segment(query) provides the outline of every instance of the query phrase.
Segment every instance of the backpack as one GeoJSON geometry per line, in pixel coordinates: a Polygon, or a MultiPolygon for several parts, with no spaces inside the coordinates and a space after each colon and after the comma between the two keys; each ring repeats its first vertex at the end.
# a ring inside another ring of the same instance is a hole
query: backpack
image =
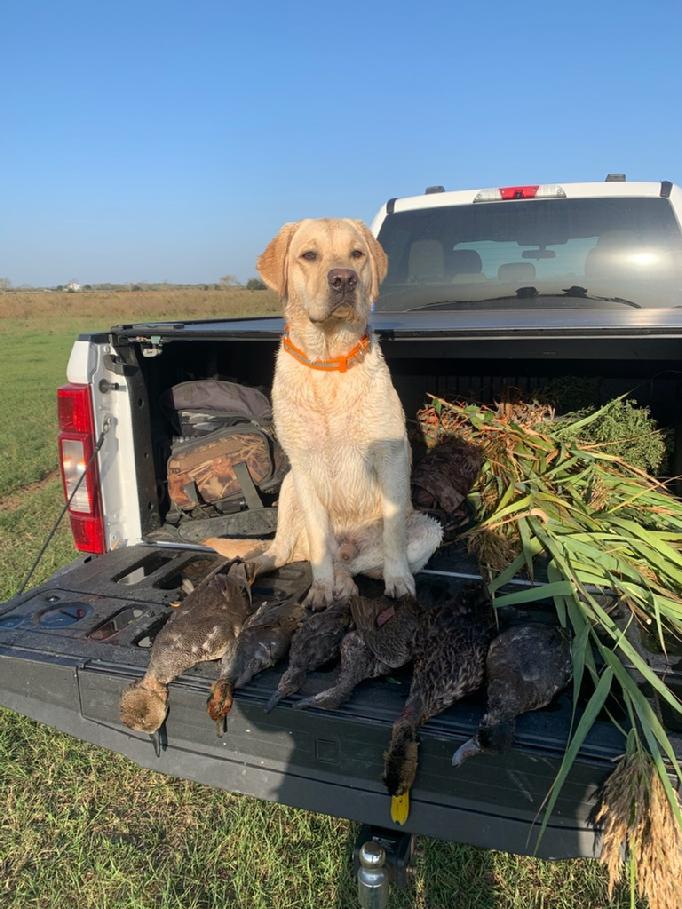
{"type": "Polygon", "coordinates": [[[184,382],[174,386],[162,396],[162,408],[172,428],[174,436],[167,464],[168,493],[171,504],[168,520],[179,519],[185,514],[213,509],[219,513],[233,513],[246,507],[255,509],[264,507],[261,495],[276,493],[288,468],[286,457],[274,434],[272,411],[269,400],[259,389],[221,380],[210,379],[184,382]]]}

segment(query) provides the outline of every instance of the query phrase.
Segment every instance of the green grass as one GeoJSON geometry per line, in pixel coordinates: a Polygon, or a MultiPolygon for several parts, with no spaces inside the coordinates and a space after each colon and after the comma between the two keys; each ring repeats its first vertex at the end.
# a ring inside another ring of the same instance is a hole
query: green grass
{"type": "MultiPolygon", "coordinates": [[[[86,909],[207,909],[229,907],[249,909],[342,909],[357,906],[349,862],[356,827],[348,822],[224,793],[140,769],[125,758],[75,740],[5,710],[0,710],[0,905],[5,909],[80,907],[86,909]]],[[[90,314],[75,328],[73,313],[46,321],[42,316],[0,328],[0,360],[3,364],[5,411],[1,439],[0,489],[6,505],[0,511],[0,598],[14,593],[62,502],[57,478],[25,492],[21,489],[48,474],[55,464],[54,387],[63,380],[68,350],[77,331],[93,327],[90,314]]],[[[423,839],[411,890],[392,894],[390,909],[442,909],[455,905],[464,909],[623,909],[630,904],[624,894],[609,904],[602,869],[593,861],[548,862],[423,839]]],[[[74,555],[67,527],[61,527],[35,579],[45,578],[74,555]]]]}
{"type": "Polygon", "coordinates": [[[57,463],[56,440],[56,409],[55,388],[66,381],[65,370],[74,335],[70,330],[45,331],[37,326],[25,331],[10,330],[0,334],[0,357],[3,379],[3,406],[5,417],[0,424],[0,498],[26,485],[40,480],[50,471],[55,469],[57,463]]]}
{"type": "Polygon", "coordinates": [[[237,289],[222,291],[186,291],[108,294],[104,293],[72,294],[18,293],[0,294],[0,361],[2,365],[4,418],[0,425],[0,500],[27,485],[40,481],[57,467],[55,389],[66,382],[66,367],[71,346],[79,333],[107,329],[114,324],[151,319],[227,317],[276,311],[278,306],[274,295],[268,292],[249,292],[237,289]]]}

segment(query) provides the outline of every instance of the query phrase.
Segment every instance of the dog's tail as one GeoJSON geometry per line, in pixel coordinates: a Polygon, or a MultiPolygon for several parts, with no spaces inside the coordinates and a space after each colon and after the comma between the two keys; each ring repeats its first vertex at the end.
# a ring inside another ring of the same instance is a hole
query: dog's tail
{"type": "Polygon", "coordinates": [[[248,560],[256,557],[264,553],[270,544],[270,541],[254,539],[240,539],[208,538],[202,541],[203,545],[211,547],[222,556],[228,559],[237,559],[248,560]]]}

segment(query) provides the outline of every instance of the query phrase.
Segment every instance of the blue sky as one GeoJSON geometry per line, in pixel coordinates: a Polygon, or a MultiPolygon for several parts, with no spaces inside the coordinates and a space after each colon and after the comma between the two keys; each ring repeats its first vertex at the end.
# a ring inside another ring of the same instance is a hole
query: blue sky
{"type": "Polygon", "coordinates": [[[16,284],[138,280],[211,281],[228,272],[245,279],[255,273],[255,259],[282,222],[305,216],[353,216],[369,220],[386,197],[419,193],[432,182],[460,188],[542,181],[601,180],[608,171],[625,171],[629,178],[682,181],[681,64],[682,4],[663,2],[486,3],[426,2],[254,2],[151,0],[1,0],[0,11],[0,273],[16,284]]]}

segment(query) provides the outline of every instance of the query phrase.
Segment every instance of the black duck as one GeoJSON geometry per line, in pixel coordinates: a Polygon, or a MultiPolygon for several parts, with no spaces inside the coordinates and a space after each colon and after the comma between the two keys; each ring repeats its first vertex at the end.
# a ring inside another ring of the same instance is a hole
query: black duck
{"type": "Polygon", "coordinates": [[[305,613],[305,607],[301,604],[286,602],[263,604],[246,620],[234,647],[229,649],[224,655],[218,680],[214,683],[208,702],[208,714],[218,725],[219,733],[223,729],[225,717],[229,714],[233,699],[233,691],[247,684],[256,674],[269,668],[286,655],[294,633],[305,613]]]}
{"type": "Polygon", "coordinates": [[[294,633],[290,646],[288,667],[279,680],[277,691],[271,697],[266,707],[268,713],[284,698],[298,691],[303,686],[308,672],[314,671],[338,655],[341,642],[351,623],[349,603],[337,603],[320,612],[309,612],[294,633]]]}
{"type": "Polygon", "coordinates": [[[395,823],[404,824],[409,812],[409,795],[417,770],[417,730],[422,725],[480,686],[484,678],[485,659],[493,628],[491,606],[482,584],[473,584],[464,588],[450,604],[422,613],[414,658],[414,665],[410,692],[401,714],[393,726],[389,747],[385,757],[384,781],[392,798],[391,815],[395,823]]]}
{"type": "Polygon", "coordinates": [[[350,599],[350,613],[356,628],[345,636],[341,643],[341,662],[339,674],[333,686],[311,697],[303,699],[295,704],[296,708],[312,707],[331,709],[339,706],[350,697],[354,689],[361,681],[383,675],[408,663],[412,657],[415,639],[419,626],[420,607],[415,599],[408,595],[396,601],[383,596],[375,599],[357,596],[350,599]]]}
{"type": "Polygon", "coordinates": [[[512,746],[516,717],[520,715],[546,706],[558,692],[569,683],[572,673],[570,643],[557,627],[535,623],[512,627],[495,638],[490,647],[486,662],[487,690],[487,710],[475,736],[463,744],[454,754],[452,760],[453,766],[459,766],[470,757],[481,752],[499,752],[512,746]]]}

